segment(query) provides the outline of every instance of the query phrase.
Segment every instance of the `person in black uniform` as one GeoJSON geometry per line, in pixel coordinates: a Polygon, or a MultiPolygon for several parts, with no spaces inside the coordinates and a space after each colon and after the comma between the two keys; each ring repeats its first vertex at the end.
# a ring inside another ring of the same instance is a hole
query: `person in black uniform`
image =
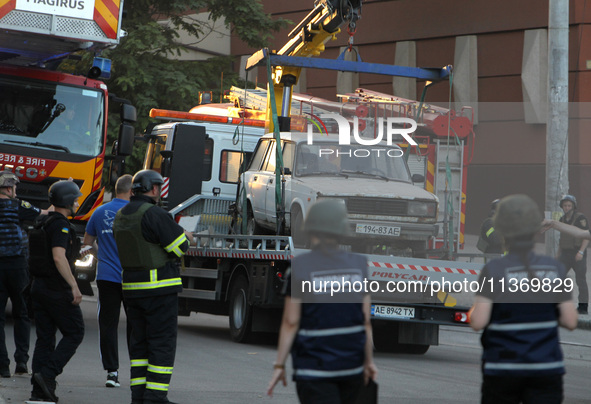
{"type": "Polygon", "coordinates": [[[486,264],[480,274],[480,282],[485,286],[476,294],[474,305],[469,313],[471,327],[476,330],[484,329],[481,339],[483,347],[482,365],[483,381],[481,391],[481,403],[492,404],[504,403],[555,404],[561,403],[563,398],[563,375],[565,371],[562,352],[559,343],[558,326],[573,330],[577,325],[577,313],[573,302],[563,283],[566,273],[564,266],[554,258],[533,254],[534,236],[542,225],[542,216],[535,202],[526,195],[511,195],[501,200],[494,218],[494,225],[504,238],[508,252],[506,256],[493,260],[486,264]],[[551,280],[549,292],[532,290],[537,285],[543,284],[544,280],[551,280]],[[511,285],[518,285],[518,289],[510,290],[511,285]],[[553,293],[556,287],[560,287],[561,292],[553,293]],[[532,288],[526,291],[525,284],[532,288]],[[503,293],[501,284],[506,286],[503,293]]]}
{"type": "Polygon", "coordinates": [[[32,367],[33,371],[31,401],[48,401],[57,402],[58,398],[55,394],[57,376],[62,373],[65,366],[74,355],[84,336],[84,323],[80,305],[82,297],[74,276],[74,264],[80,252],[80,242],[67,217],[73,216],[78,207],[78,198],[82,195],[78,187],[73,181],[61,181],[54,183],[49,190],[49,201],[55,208],[55,212],[50,212],[37,227],[44,230],[40,232],[36,229],[32,230],[30,236],[30,248],[29,269],[34,278],[31,290],[37,337],[33,356],[32,367]],[[56,346],[56,333],[58,329],[63,336],[56,346]]]}
{"type": "Polygon", "coordinates": [[[29,359],[30,325],[26,303],[23,291],[29,282],[27,263],[28,240],[21,224],[26,221],[32,222],[42,213],[41,209],[33,206],[29,202],[16,200],[16,187],[19,182],[18,176],[9,171],[2,171],[0,175],[0,376],[6,378],[11,377],[9,366],[10,362],[6,346],[4,329],[6,304],[9,297],[12,303],[12,314],[14,321],[14,340],[16,348],[14,358],[16,363],[15,374],[24,374],[28,373],[27,363],[29,359]]]}
{"type": "Polygon", "coordinates": [[[293,258],[280,332],[277,356],[272,376],[266,393],[271,396],[274,388],[280,380],[286,386],[285,363],[291,349],[297,393],[301,403],[354,403],[364,383],[377,377],[377,369],[373,361],[373,350],[370,317],[370,297],[368,293],[338,293],[332,297],[321,292],[301,294],[303,282],[321,282],[328,279],[338,281],[343,288],[346,281],[353,282],[367,280],[367,262],[363,256],[338,250],[339,238],[348,233],[347,211],[344,204],[338,201],[326,200],[312,205],[303,229],[309,234],[312,252],[293,258]]]}
{"type": "Polygon", "coordinates": [[[477,244],[477,248],[484,253],[491,254],[495,253],[502,254],[503,252],[503,239],[495,229],[493,221],[493,217],[496,211],[499,199],[495,199],[491,204],[491,208],[488,216],[481,225],[479,239],[477,244]]]}
{"type": "MultiPolygon", "coordinates": [[[[564,265],[568,272],[572,268],[575,274],[575,278],[579,291],[578,302],[579,300],[578,310],[579,314],[588,314],[588,305],[589,295],[586,277],[587,267],[587,248],[589,244],[589,240],[576,238],[568,234],[560,234],[558,258],[564,265]]],[[[560,222],[577,227],[583,230],[589,230],[588,222],[585,216],[577,210],[577,205],[576,198],[571,195],[564,195],[560,202],[560,207],[564,210],[564,215],[560,218],[560,222]]]]}
{"type": "Polygon", "coordinates": [[[163,179],[160,174],[152,170],[142,170],[135,174],[132,183],[133,196],[127,205],[117,212],[113,226],[114,235],[123,270],[122,277],[123,296],[127,304],[127,317],[132,329],[129,347],[131,362],[131,377],[130,381],[132,404],[170,403],[167,396],[175,358],[177,331],[178,294],[182,289],[178,259],[184,255],[194,238],[174,221],[168,212],[156,205],[159,201],[163,179]]]}

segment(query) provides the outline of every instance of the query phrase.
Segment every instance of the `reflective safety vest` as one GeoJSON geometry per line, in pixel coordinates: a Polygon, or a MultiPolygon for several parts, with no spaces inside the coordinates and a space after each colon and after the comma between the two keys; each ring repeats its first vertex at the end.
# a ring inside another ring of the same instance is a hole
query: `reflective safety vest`
{"type": "Polygon", "coordinates": [[[9,257],[23,255],[24,251],[23,246],[23,234],[20,227],[18,214],[19,210],[19,201],[15,199],[0,199],[0,257],[9,257]]]}
{"type": "Polygon", "coordinates": [[[137,211],[131,214],[123,214],[121,210],[117,212],[113,226],[113,231],[120,257],[121,266],[125,270],[150,270],[165,266],[171,259],[166,252],[160,245],[148,242],[143,236],[141,227],[142,219],[146,211],[154,206],[148,203],[140,205],[137,211]]]}

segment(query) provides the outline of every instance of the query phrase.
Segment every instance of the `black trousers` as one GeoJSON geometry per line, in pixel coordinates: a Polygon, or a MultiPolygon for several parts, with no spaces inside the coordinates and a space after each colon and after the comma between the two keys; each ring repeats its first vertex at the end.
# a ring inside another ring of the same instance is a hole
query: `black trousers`
{"type": "Polygon", "coordinates": [[[299,400],[301,404],[353,404],[355,403],[363,385],[363,377],[351,379],[334,381],[315,380],[313,381],[296,381],[296,388],[299,400]]]}
{"type": "Polygon", "coordinates": [[[560,404],[563,399],[563,380],[562,375],[558,375],[538,377],[511,377],[489,376],[484,375],[483,378],[481,404],[560,404]]]}
{"type": "Polygon", "coordinates": [[[579,304],[588,304],[589,300],[589,295],[586,277],[587,267],[587,253],[585,249],[584,256],[580,261],[576,261],[575,258],[579,250],[577,249],[566,249],[561,252],[559,259],[564,265],[567,271],[567,272],[572,268],[575,274],[575,279],[579,292],[578,300],[579,304]]]}
{"type": "Polygon", "coordinates": [[[14,356],[15,362],[27,363],[29,359],[30,325],[26,303],[23,295],[23,291],[28,284],[29,280],[27,267],[25,266],[9,268],[3,266],[0,269],[0,369],[5,369],[9,368],[10,361],[8,355],[5,338],[6,304],[10,297],[12,305],[12,315],[14,322],[14,339],[16,348],[14,356]]]}
{"type": "Polygon", "coordinates": [[[63,369],[75,353],[84,336],[84,322],[80,306],[72,304],[73,297],[71,291],[67,289],[61,290],[53,290],[48,288],[44,279],[38,278],[33,281],[31,293],[33,308],[35,315],[36,332],[37,338],[33,355],[32,368],[34,373],[42,373],[45,378],[54,379],[62,373],[63,369]],[[56,333],[58,329],[62,335],[62,339],[56,344],[56,333]]]}
{"type": "MultiPolygon", "coordinates": [[[[120,316],[121,305],[123,304],[124,310],[127,314],[126,304],[123,298],[122,287],[121,283],[112,282],[103,280],[97,280],[98,294],[98,314],[99,336],[99,347],[103,368],[108,371],[115,371],[119,369],[118,338],[118,327],[120,316]]],[[[129,342],[131,331],[131,324],[127,321],[127,344],[129,349],[129,342]]]]}
{"type": "Polygon", "coordinates": [[[126,296],[128,321],[131,325],[132,330],[129,349],[131,361],[131,372],[130,383],[132,400],[136,401],[148,400],[156,402],[168,402],[167,395],[172,374],[175,357],[177,334],[178,294],[174,293],[165,295],[135,298],[130,298],[126,296]]]}

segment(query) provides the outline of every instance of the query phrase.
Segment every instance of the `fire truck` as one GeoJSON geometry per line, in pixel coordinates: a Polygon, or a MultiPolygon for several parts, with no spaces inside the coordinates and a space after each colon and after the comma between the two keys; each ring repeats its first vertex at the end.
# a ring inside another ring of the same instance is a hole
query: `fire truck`
{"type": "MultiPolygon", "coordinates": [[[[299,124],[292,114],[294,97],[291,91],[302,67],[315,67],[335,70],[404,75],[432,80],[445,79],[447,70],[397,69],[393,66],[321,60],[314,64],[309,56],[317,56],[324,48],[324,43],[337,34],[344,23],[353,24],[359,17],[361,2],[324,0],[316,2],[315,9],[291,32],[289,43],[276,53],[263,49],[251,57],[247,66],[267,63],[273,66],[273,73],[260,108],[246,108],[235,100],[227,105],[201,106],[189,112],[153,110],[150,116],[172,121],[151,127],[146,133],[148,145],[144,168],[158,169],[168,181],[163,188],[170,212],[185,229],[194,233],[197,244],[191,246],[182,263],[183,292],[179,296],[179,315],[200,312],[228,316],[232,340],[239,342],[249,341],[260,332],[278,332],[283,300],[281,293],[292,257],[307,251],[294,246],[293,238],[282,232],[281,220],[288,214],[281,203],[281,191],[277,195],[277,234],[240,234],[247,224],[249,218],[236,212],[246,212],[246,201],[241,196],[239,184],[232,184],[237,194],[233,196],[223,179],[240,168],[252,150],[254,140],[265,132],[274,132],[275,155],[282,155],[280,130],[284,133],[299,124]],[[173,186],[178,190],[191,182],[191,176],[195,176],[200,192],[193,195],[173,196],[173,186]],[[236,153],[233,165],[227,152],[236,153]],[[229,138],[236,139],[230,148],[229,138]]],[[[456,298],[448,294],[450,282],[475,281],[483,264],[394,256],[386,249],[381,253],[366,253],[369,270],[369,280],[376,287],[372,292],[372,320],[374,327],[374,345],[379,351],[424,354],[432,344],[437,346],[439,325],[468,325],[467,307],[457,305],[456,298]],[[399,286],[395,293],[391,288],[394,284],[399,286]]],[[[307,108],[352,110],[352,120],[365,117],[371,122],[371,109],[355,99],[372,97],[377,114],[378,104],[403,105],[397,113],[416,118],[422,114],[421,128],[440,134],[413,145],[417,171],[425,170],[428,183],[434,184],[435,170],[426,163],[432,160],[426,157],[437,139],[447,136],[451,127],[462,133],[469,133],[464,119],[453,120],[449,111],[415,102],[390,99],[385,94],[350,94],[351,102],[319,105],[309,104],[307,108]]],[[[290,173],[278,158],[275,165],[276,190],[290,173]]],[[[455,243],[460,239],[459,228],[451,231],[455,243]]],[[[303,116],[304,123],[316,114],[309,110],[303,116]]],[[[462,196],[457,191],[458,207],[462,196]]],[[[243,96],[252,98],[252,92],[243,96]]]]}
{"type": "MultiPolygon", "coordinates": [[[[0,131],[2,150],[0,154],[0,169],[13,171],[20,179],[19,196],[41,207],[48,207],[47,192],[53,182],[71,177],[81,190],[80,207],[73,222],[82,224],[89,218],[93,210],[103,202],[104,189],[102,175],[105,159],[109,95],[106,84],[96,79],[110,77],[110,59],[95,58],[93,65],[86,76],[71,75],[54,70],[60,62],[75,52],[83,50],[97,53],[105,47],[117,45],[122,34],[121,23],[123,1],[99,0],[88,2],[35,2],[8,0],[0,8],[0,131]]],[[[124,103],[121,109],[122,122],[117,154],[123,156],[131,154],[134,132],[131,123],[135,121],[135,107],[124,103]]]]}
{"type": "MultiPolygon", "coordinates": [[[[13,0],[0,1],[0,169],[13,171],[20,178],[19,197],[43,208],[48,208],[47,190],[55,181],[71,178],[81,189],[80,206],[73,219],[79,234],[83,234],[85,224],[95,208],[103,203],[104,192],[103,173],[106,157],[109,101],[121,103],[120,114],[121,122],[118,142],[113,152],[121,158],[132,153],[134,130],[132,124],[136,119],[136,110],[132,105],[109,94],[106,85],[98,79],[110,77],[111,60],[96,57],[86,76],[77,76],[55,71],[59,63],[79,51],[99,53],[104,48],[117,45],[122,35],[121,24],[123,1],[111,0],[44,2],[13,0]]],[[[78,280],[86,283],[81,288],[85,294],[92,294],[88,281],[95,265],[89,254],[84,262],[80,262],[78,280]]]]}

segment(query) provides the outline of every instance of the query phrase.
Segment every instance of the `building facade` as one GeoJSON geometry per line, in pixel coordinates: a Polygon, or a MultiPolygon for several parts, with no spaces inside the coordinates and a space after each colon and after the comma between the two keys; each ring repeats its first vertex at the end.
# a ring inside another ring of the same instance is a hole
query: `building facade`
{"type": "MultiPolygon", "coordinates": [[[[458,109],[465,105],[474,108],[475,137],[468,170],[466,217],[466,233],[476,234],[492,200],[513,193],[527,193],[543,208],[545,204],[546,146],[546,102],[548,91],[548,0],[524,0],[520,1],[450,0],[443,2],[424,0],[365,0],[354,41],[355,46],[363,60],[367,62],[423,67],[454,66],[453,83],[441,82],[429,88],[425,102],[458,109]]],[[[589,212],[591,208],[591,189],[585,186],[591,176],[591,138],[589,134],[591,110],[591,5],[586,8],[586,0],[570,0],[569,23],[569,102],[571,106],[568,142],[569,193],[576,195],[581,210],[589,212]]],[[[417,100],[426,84],[415,80],[363,74],[357,78],[360,87],[417,100]]],[[[279,49],[287,40],[287,34],[313,7],[313,1],[263,0],[266,12],[293,22],[288,28],[276,34],[271,49],[279,49]]],[[[299,91],[336,101],[338,76],[336,72],[316,70],[312,74],[309,70],[298,87],[299,91]]],[[[322,58],[337,58],[341,50],[347,45],[348,35],[345,28],[335,41],[328,42],[322,58]]],[[[243,57],[239,67],[243,69],[245,57],[256,51],[232,36],[231,54],[243,57]]],[[[249,74],[249,80],[266,83],[265,70],[259,68],[257,74],[249,74]]]]}

